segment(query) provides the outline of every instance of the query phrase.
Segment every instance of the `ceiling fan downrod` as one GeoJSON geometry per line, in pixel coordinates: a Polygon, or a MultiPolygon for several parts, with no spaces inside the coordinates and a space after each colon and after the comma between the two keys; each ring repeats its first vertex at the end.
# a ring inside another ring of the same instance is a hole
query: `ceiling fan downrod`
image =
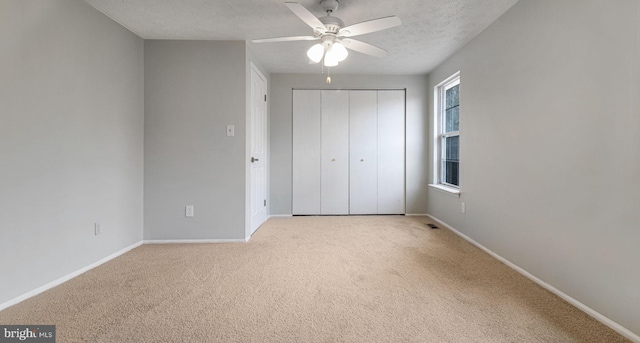
{"type": "Polygon", "coordinates": [[[320,4],[321,6],[327,14],[328,15],[336,10],[339,6],[339,1],[337,0],[321,0],[320,4]]]}

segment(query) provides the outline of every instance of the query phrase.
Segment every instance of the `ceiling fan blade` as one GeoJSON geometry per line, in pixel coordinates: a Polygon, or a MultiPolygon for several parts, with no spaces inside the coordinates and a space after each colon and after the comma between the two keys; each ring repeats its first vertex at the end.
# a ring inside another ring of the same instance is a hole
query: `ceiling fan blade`
{"type": "Polygon", "coordinates": [[[327,31],[326,26],[315,16],[310,12],[303,6],[296,2],[285,2],[285,5],[297,16],[315,31],[323,33],[327,31]]]}
{"type": "Polygon", "coordinates": [[[347,48],[364,54],[370,55],[381,58],[386,56],[389,52],[385,50],[367,43],[362,42],[354,39],[344,39],[340,42],[347,48]]]}
{"type": "Polygon", "coordinates": [[[318,40],[319,38],[320,37],[308,36],[293,36],[289,37],[281,37],[275,38],[257,39],[251,41],[254,43],[265,43],[278,42],[299,41],[303,41],[318,40]]]}
{"type": "Polygon", "coordinates": [[[388,16],[390,17],[385,17],[371,20],[351,25],[343,28],[339,30],[337,36],[341,37],[350,37],[370,33],[387,29],[401,25],[401,22],[399,18],[395,16],[388,16]]]}

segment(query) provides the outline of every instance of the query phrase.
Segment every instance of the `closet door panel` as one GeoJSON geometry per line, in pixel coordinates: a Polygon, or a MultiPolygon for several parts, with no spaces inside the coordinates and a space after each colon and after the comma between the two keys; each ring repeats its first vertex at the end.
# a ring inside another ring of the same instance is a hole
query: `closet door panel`
{"type": "Polygon", "coordinates": [[[377,170],[378,166],[377,157],[377,91],[351,91],[349,107],[350,125],[350,214],[377,214],[378,180],[377,170]]]}
{"type": "Polygon", "coordinates": [[[378,199],[378,214],[405,214],[405,91],[378,91],[378,199]]]}
{"type": "Polygon", "coordinates": [[[321,214],[330,215],[336,215],[349,214],[349,91],[322,91],[321,104],[322,119],[321,140],[321,214]]]}
{"type": "Polygon", "coordinates": [[[317,90],[293,90],[293,97],[293,166],[292,215],[316,215],[321,213],[321,167],[320,162],[321,156],[320,152],[321,146],[321,92],[317,90]]]}

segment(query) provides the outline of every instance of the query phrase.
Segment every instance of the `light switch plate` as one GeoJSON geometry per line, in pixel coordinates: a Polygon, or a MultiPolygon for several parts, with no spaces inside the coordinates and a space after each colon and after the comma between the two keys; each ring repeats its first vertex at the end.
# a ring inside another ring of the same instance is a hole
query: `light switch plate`
{"type": "Polygon", "coordinates": [[[187,205],[185,208],[185,217],[194,217],[194,206],[192,205],[187,205]]]}
{"type": "Polygon", "coordinates": [[[229,136],[234,136],[234,125],[227,125],[226,131],[226,135],[229,136]]]}

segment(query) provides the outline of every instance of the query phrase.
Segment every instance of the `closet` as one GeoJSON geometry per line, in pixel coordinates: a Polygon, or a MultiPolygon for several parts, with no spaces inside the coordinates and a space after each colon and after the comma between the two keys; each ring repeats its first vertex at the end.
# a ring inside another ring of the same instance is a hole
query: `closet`
{"type": "Polygon", "coordinates": [[[297,215],[395,214],[405,214],[405,90],[293,90],[293,191],[292,214],[297,215]]]}

